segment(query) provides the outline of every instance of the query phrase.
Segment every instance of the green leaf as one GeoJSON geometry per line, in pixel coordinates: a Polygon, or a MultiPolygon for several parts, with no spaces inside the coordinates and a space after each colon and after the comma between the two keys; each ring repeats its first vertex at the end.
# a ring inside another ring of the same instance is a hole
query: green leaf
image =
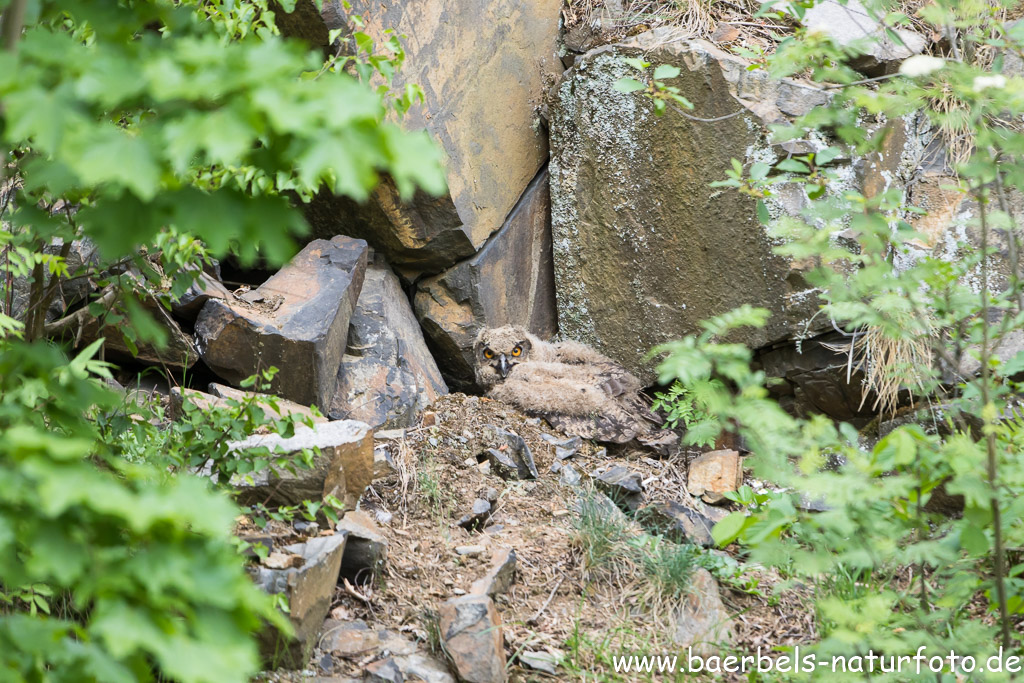
{"type": "Polygon", "coordinates": [[[769,225],[772,219],[769,211],[763,200],[758,199],[756,203],[756,211],[759,222],[763,225],[769,225]]]}
{"type": "Polygon", "coordinates": [[[681,68],[666,64],[661,64],[654,69],[653,78],[657,80],[665,80],[675,78],[681,73],[681,68]]]}
{"type": "Polygon", "coordinates": [[[629,65],[638,70],[643,71],[652,65],[650,63],[638,58],[623,58],[623,62],[629,65]]]}
{"type": "Polygon", "coordinates": [[[841,155],[842,151],[839,147],[828,147],[819,151],[814,154],[814,163],[820,166],[826,165],[841,155]]]}
{"type": "Polygon", "coordinates": [[[793,158],[788,158],[783,160],[776,165],[776,169],[782,171],[803,174],[809,173],[810,169],[808,165],[803,162],[793,158]]]}
{"type": "Polygon", "coordinates": [[[749,519],[745,512],[741,511],[734,511],[717,523],[712,530],[712,538],[720,547],[724,547],[735,541],[748,523],[749,519]]]}
{"type": "Polygon", "coordinates": [[[750,178],[753,180],[762,180],[766,178],[771,168],[769,164],[762,162],[755,162],[750,169],[750,178]]]}
{"type": "Polygon", "coordinates": [[[136,196],[143,200],[150,200],[157,194],[160,178],[160,170],[153,153],[144,140],[112,126],[102,126],[100,130],[90,133],[88,137],[78,137],[61,151],[65,162],[79,177],[84,184],[93,185],[113,183],[132,190],[136,196]]]}
{"type": "Polygon", "coordinates": [[[630,93],[646,89],[647,87],[644,83],[632,78],[620,78],[613,84],[613,88],[619,92],[630,93]]]}

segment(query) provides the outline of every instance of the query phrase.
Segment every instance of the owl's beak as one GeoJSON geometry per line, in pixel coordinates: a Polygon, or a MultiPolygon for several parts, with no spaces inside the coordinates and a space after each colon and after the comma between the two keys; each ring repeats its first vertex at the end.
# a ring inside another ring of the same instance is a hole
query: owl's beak
{"type": "Polygon", "coordinates": [[[506,378],[512,366],[509,362],[505,354],[501,354],[499,358],[498,367],[499,374],[501,375],[502,379],[506,378]]]}

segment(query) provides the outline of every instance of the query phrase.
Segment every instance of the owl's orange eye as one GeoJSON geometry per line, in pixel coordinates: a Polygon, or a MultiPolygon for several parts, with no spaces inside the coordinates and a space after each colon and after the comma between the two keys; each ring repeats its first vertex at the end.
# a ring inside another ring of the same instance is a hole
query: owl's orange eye
{"type": "Polygon", "coordinates": [[[489,360],[494,358],[494,354],[492,350],[488,348],[484,350],[483,354],[485,358],[489,360]]]}
{"type": "Polygon", "coordinates": [[[520,346],[516,346],[512,351],[512,356],[514,357],[518,357],[520,356],[522,352],[522,348],[520,346]]]}

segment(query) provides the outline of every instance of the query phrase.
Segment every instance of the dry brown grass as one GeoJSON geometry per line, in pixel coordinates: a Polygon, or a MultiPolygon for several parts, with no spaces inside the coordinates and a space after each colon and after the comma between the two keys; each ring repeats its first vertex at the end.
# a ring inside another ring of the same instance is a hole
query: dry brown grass
{"type": "Polygon", "coordinates": [[[932,365],[931,340],[927,335],[912,339],[888,337],[879,327],[870,327],[859,336],[856,343],[860,358],[858,369],[863,370],[865,376],[861,405],[865,404],[870,396],[876,396],[871,408],[881,415],[894,416],[898,408],[901,396],[909,393],[912,406],[915,390],[923,388],[922,370],[932,365]]]}

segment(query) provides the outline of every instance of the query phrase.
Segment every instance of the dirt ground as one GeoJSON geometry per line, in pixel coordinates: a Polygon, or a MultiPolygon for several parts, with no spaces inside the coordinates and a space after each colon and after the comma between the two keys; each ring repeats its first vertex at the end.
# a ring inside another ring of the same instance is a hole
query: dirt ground
{"type": "MultiPolygon", "coordinates": [[[[432,629],[438,604],[466,590],[489,570],[491,550],[505,545],[515,550],[518,561],[515,580],[510,590],[495,600],[502,620],[511,680],[552,680],[550,676],[520,666],[516,658],[521,651],[548,652],[562,659],[558,680],[624,680],[613,675],[610,655],[676,651],[667,627],[671,606],[651,599],[650,587],[640,571],[597,572],[587,565],[576,531],[574,506],[580,490],[586,490],[590,473],[621,463],[642,475],[647,501],[688,499],[685,489],[686,464],[696,452],[658,461],[645,453],[620,449],[610,453],[587,441],[568,462],[584,477],[580,487],[560,483],[560,475],[551,471],[556,449],[541,434],[564,438],[541,420],[528,418],[503,404],[484,398],[453,394],[436,401],[427,424],[407,431],[404,440],[378,442],[389,450],[396,470],[375,482],[362,498],[361,509],[376,516],[389,543],[389,558],[382,577],[353,591],[339,589],[331,613],[336,619],[357,619],[413,637],[441,658],[432,629]],[[487,424],[520,434],[532,452],[540,477],[535,481],[505,481],[487,471],[479,456],[489,448],[487,424]],[[499,491],[496,509],[484,531],[467,531],[455,523],[489,487],[499,491]],[[455,548],[472,545],[488,548],[479,556],[458,555],[455,548]]],[[[772,597],[773,578],[766,574],[758,577],[759,596],[722,586],[722,598],[734,619],[735,651],[752,650],[759,646],[805,643],[814,639],[815,627],[807,595],[794,592],[772,597]]],[[[333,675],[360,677],[363,661],[336,659],[333,665],[333,675]]]]}

